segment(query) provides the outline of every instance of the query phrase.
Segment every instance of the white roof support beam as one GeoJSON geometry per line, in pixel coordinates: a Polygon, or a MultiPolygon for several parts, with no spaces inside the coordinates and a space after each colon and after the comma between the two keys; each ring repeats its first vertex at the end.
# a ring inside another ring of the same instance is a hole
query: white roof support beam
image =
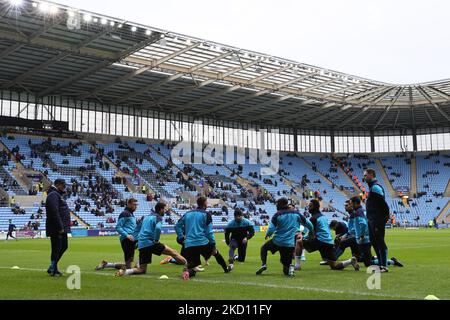
{"type": "Polygon", "coordinates": [[[337,129],[339,129],[343,127],[349,123],[356,119],[362,114],[367,111],[363,108],[362,109],[356,112],[345,120],[339,124],[336,128],[337,129]]]}
{"type": "MultiPolygon", "coordinates": [[[[295,95],[287,95],[285,96],[276,98],[272,101],[267,101],[261,105],[257,105],[253,108],[243,109],[237,113],[233,114],[230,118],[235,118],[235,117],[256,109],[279,102],[295,97],[295,95]]],[[[285,83],[278,86],[278,90],[294,82],[298,82],[312,77],[317,76],[317,73],[311,73],[299,78],[294,81],[289,81],[285,83]]],[[[335,81],[334,79],[309,87],[299,91],[299,94],[302,94],[331,83],[335,81]]],[[[252,120],[256,120],[260,118],[263,118],[272,112],[268,112],[270,113],[260,115],[260,116],[252,120]]],[[[275,109],[273,112],[277,112],[275,109]]],[[[304,103],[302,101],[302,106],[304,103]]]]}
{"type": "Polygon", "coordinates": [[[434,121],[427,110],[424,108],[424,111],[428,119],[433,126],[435,126],[435,122],[434,121]]]}
{"type": "Polygon", "coordinates": [[[357,88],[366,84],[364,83],[361,82],[361,83],[354,84],[331,92],[323,95],[322,98],[325,99],[329,97],[333,96],[342,92],[344,92],[351,89],[357,88]]]}
{"type": "MultiPolygon", "coordinates": [[[[233,118],[242,114],[264,107],[295,97],[297,95],[289,94],[284,96],[276,98],[255,106],[247,109],[243,109],[237,113],[232,115],[233,118]]],[[[309,73],[297,78],[281,83],[275,87],[276,92],[277,91],[285,87],[298,82],[317,76],[320,73],[316,72],[312,72],[314,73],[309,73]]],[[[274,110],[262,115],[253,118],[252,120],[258,120],[270,114],[278,112],[278,110],[274,110]]]]}
{"type": "Polygon", "coordinates": [[[364,126],[364,122],[368,120],[375,112],[374,110],[370,110],[370,109],[367,111],[368,113],[358,124],[359,127],[363,127],[364,126]]]}
{"type": "MultiPolygon", "coordinates": [[[[134,91],[128,94],[123,97],[112,102],[112,104],[119,104],[129,99],[139,95],[155,89],[160,86],[159,83],[165,84],[180,78],[185,75],[183,74],[185,73],[178,73],[174,75],[173,75],[166,79],[170,79],[169,81],[165,82],[163,80],[158,82],[155,84],[148,85],[144,87],[134,91]]],[[[227,52],[190,68],[188,73],[191,73],[207,65],[215,62],[226,57],[227,56],[231,54],[231,52],[227,52]]]]}
{"type": "Polygon", "coordinates": [[[62,52],[50,59],[30,69],[26,72],[21,74],[14,79],[2,86],[2,89],[6,90],[15,85],[22,82],[26,79],[31,77],[35,74],[45,69],[51,65],[61,60],[70,55],[70,53],[64,52],[62,52]]]}
{"type": "Polygon", "coordinates": [[[142,73],[153,69],[158,67],[162,64],[178,56],[195,48],[201,44],[199,42],[194,44],[186,47],[169,55],[153,62],[151,66],[146,66],[133,71],[120,77],[119,78],[107,83],[100,86],[91,91],[90,93],[80,96],[79,99],[82,100],[91,96],[94,96],[103,91],[119,83],[123,82],[132,78],[142,73]]]}
{"type": "Polygon", "coordinates": [[[375,129],[377,129],[380,125],[392,107],[396,102],[403,92],[404,91],[404,87],[399,87],[399,89],[397,93],[392,101],[390,105],[387,106],[387,107],[378,120],[374,128],[375,129]]]}
{"type": "MultiPolygon", "coordinates": [[[[5,85],[2,89],[8,89],[13,86],[21,82],[39,72],[45,69],[51,65],[71,55],[74,52],[70,51],[68,52],[61,52],[56,56],[35,67],[20,75],[5,85]]],[[[110,32],[116,30],[119,26],[115,26],[115,27],[110,29],[106,29],[98,33],[93,35],[86,39],[82,41],[74,47],[74,51],[78,51],[82,48],[90,44],[110,32]]]]}
{"type": "MultiPolygon", "coordinates": [[[[190,108],[194,107],[204,102],[222,95],[225,94],[229,93],[241,88],[240,84],[234,86],[225,88],[216,92],[195,100],[191,102],[184,106],[171,110],[171,112],[177,112],[190,108]]],[[[253,61],[251,62],[246,64],[241,66],[242,67],[235,68],[225,73],[221,74],[218,76],[218,80],[220,80],[231,75],[235,73],[253,66],[253,65],[257,64],[257,61],[253,61]]]]}
{"type": "Polygon", "coordinates": [[[360,104],[360,103],[368,100],[375,95],[376,95],[385,90],[391,88],[386,86],[385,86],[382,86],[367,90],[345,98],[345,102],[350,102],[352,101],[358,104],[360,104]]]}
{"type": "MultiPolygon", "coordinates": [[[[442,115],[446,120],[450,122],[450,116],[443,111],[437,104],[433,102],[431,98],[425,91],[421,86],[416,86],[417,89],[426,100],[442,115]]],[[[429,86],[428,88],[430,88],[429,86]]]]}
{"type": "Polygon", "coordinates": [[[332,83],[336,81],[335,79],[331,79],[331,80],[326,81],[306,88],[301,90],[299,94],[301,95],[316,89],[327,85],[332,83]]]}
{"type": "Polygon", "coordinates": [[[253,79],[249,80],[247,84],[250,85],[261,81],[270,77],[278,74],[281,73],[290,68],[289,66],[285,66],[285,67],[278,69],[277,69],[273,71],[262,75],[253,79]]]}
{"type": "Polygon", "coordinates": [[[371,101],[370,105],[374,106],[378,104],[381,101],[387,97],[387,96],[395,89],[400,87],[393,87],[389,89],[385,92],[379,96],[372,102],[371,101]]]}
{"type": "MultiPolygon", "coordinates": [[[[210,114],[221,110],[230,106],[238,104],[243,102],[260,96],[272,92],[269,90],[263,90],[261,91],[255,92],[249,95],[244,96],[236,100],[225,103],[217,106],[213,108],[206,111],[205,115],[209,115],[210,114]]],[[[247,84],[250,85],[280,73],[290,68],[289,66],[285,66],[285,67],[278,69],[260,76],[249,81],[248,82],[247,84]]],[[[244,86],[240,86],[241,89],[244,86]]]]}
{"type": "Polygon", "coordinates": [[[276,86],[275,87],[275,91],[277,91],[283,88],[292,84],[294,84],[310,78],[312,78],[318,75],[319,74],[315,72],[313,73],[309,73],[297,78],[287,81],[276,86]]]}
{"type": "Polygon", "coordinates": [[[113,101],[112,102],[111,104],[116,105],[118,105],[130,98],[135,96],[155,89],[161,86],[171,82],[174,81],[182,76],[182,74],[177,74],[170,76],[161,80],[146,86],[127,95],[113,101]]]}
{"type": "Polygon", "coordinates": [[[397,126],[398,121],[400,113],[400,109],[398,109],[397,112],[393,127],[394,128],[398,127],[397,126]]]}
{"type": "MultiPolygon", "coordinates": [[[[37,38],[62,22],[64,20],[61,18],[57,18],[59,19],[56,19],[51,23],[45,26],[33,33],[27,37],[26,38],[26,42],[30,43],[37,38]]],[[[19,42],[6,49],[2,52],[0,52],[0,59],[1,59],[21,48],[25,45],[25,43],[19,42]]],[[[9,6],[8,4],[5,6],[9,6]]]]}
{"type": "Polygon", "coordinates": [[[46,89],[38,94],[39,97],[49,95],[53,93],[57,90],[66,86],[70,86],[72,84],[97,72],[110,65],[123,59],[133,53],[141,49],[158,40],[154,37],[151,37],[136,44],[128,49],[116,54],[112,60],[105,60],[97,64],[90,67],[83,72],[75,74],[61,83],[56,84],[52,87],[46,89]]]}
{"type": "Polygon", "coordinates": [[[449,101],[450,101],[450,95],[447,94],[437,89],[430,85],[426,86],[423,86],[426,88],[432,91],[436,94],[449,101]]]}
{"type": "MultiPolygon", "coordinates": [[[[230,117],[226,117],[226,119],[233,118],[242,114],[244,114],[269,105],[284,101],[288,99],[293,98],[297,95],[287,95],[270,100],[261,104],[255,105],[254,107],[246,109],[243,109],[237,113],[234,114],[230,117]]],[[[309,78],[314,77],[318,75],[318,73],[310,73],[300,77],[280,84],[276,86],[275,90],[277,91],[281,89],[286,86],[290,85],[294,83],[302,81],[309,78]]],[[[255,117],[252,118],[253,121],[258,120],[265,117],[266,116],[279,111],[280,110],[274,110],[262,115],[255,117]]]]}

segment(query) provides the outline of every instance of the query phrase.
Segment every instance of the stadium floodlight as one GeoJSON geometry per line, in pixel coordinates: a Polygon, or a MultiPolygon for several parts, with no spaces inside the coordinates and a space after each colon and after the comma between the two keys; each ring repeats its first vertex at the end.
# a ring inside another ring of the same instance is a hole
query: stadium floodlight
{"type": "Polygon", "coordinates": [[[147,29],[145,33],[148,37],[149,36],[152,34],[152,31],[148,29],[147,29]]]}
{"type": "Polygon", "coordinates": [[[33,2],[32,5],[34,8],[37,8],[39,4],[37,2],[33,2]]]}
{"type": "Polygon", "coordinates": [[[75,13],[72,11],[68,11],[68,13],[67,13],[70,18],[71,16],[71,18],[75,16],[75,13]]]}
{"type": "Polygon", "coordinates": [[[93,18],[93,22],[96,23],[98,23],[98,18],[93,18]]]}
{"type": "Polygon", "coordinates": [[[23,1],[24,0],[10,0],[11,5],[14,7],[18,7],[22,5],[23,1]]]}
{"type": "Polygon", "coordinates": [[[104,25],[106,25],[108,21],[106,20],[108,19],[102,18],[101,20],[101,24],[104,25]]]}
{"type": "Polygon", "coordinates": [[[57,6],[54,5],[50,5],[49,8],[49,13],[54,15],[58,13],[58,11],[59,11],[57,6]]]}
{"type": "Polygon", "coordinates": [[[118,28],[122,28],[123,26],[123,24],[119,24],[118,27],[118,28]]]}
{"type": "Polygon", "coordinates": [[[50,8],[49,4],[45,2],[41,2],[39,5],[39,10],[44,13],[48,13],[50,9],[50,8]]]}
{"type": "Polygon", "coordinates": [[[113,27],[115,26],[115,22],[114,21],[110,21],[110,26],[113,27]]]}
{"type": "Polygon", "coordinates": [[[136,32],[137,31],[137,27],[136,26],[132,26],[131,29],[132,32],[136,32]]]}
{"type": "Polygon", "coordinates": [[[91,22],[92,20],[92,16],[90,14],[86,14],[83,16],[83,20],[86,22],[91,22]]]}

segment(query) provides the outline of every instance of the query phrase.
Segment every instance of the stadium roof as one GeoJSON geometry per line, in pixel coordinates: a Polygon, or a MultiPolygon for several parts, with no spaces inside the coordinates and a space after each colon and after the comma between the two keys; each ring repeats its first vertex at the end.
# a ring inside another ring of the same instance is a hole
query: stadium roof
{"type": "Polygon", "coordinates": [[[38,97],[55,96],[68,96],[81,100],[101,102],[105,104],[130,106],[220,120],[232,120],[286,127],[326,129],[407,129],[450,126],[450,79],[420,84],[398,85],[375,81],[335,71],[225,45],[172,32],[43,1],[0,0],[0,89],[26,91],[38,97]]]}

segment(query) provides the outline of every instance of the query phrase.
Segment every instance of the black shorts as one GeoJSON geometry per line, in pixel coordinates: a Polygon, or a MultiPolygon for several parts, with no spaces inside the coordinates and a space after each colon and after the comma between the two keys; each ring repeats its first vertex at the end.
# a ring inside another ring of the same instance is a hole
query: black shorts
{"type": "Polygon", "coordinates": [[[320,241],[316,239],[312,240],[309,240],[303,241],[303,246],[306,251],[310,253],[312,252],[319,251],[323,260],[330,261],[335,261],[337,260],[335,250],[333,245],[331,244],[325,243],[320,241]]]}
{"type": "Polygon", "coordinates": [[[206,244],[208,245],[201,246],[197,246],[189,247],[184,249],[184,256],[188,263],[188,268],[193,268],[198,266],[201,265],[201,255],[206,260],[210,259],[213,253],[215,247],[210,244],[206,244]]]}
{"type": "Polygon", "coordinates": [[[186,250],[184,244],[183,244],[181,248],[180,255],[184,257],[185,259],[186,257],[186,252],[185,254],[186,250]]]}
{"type": "Polygon", "coordinates": [[[352,252],[352,255],[357,256],[361,255],[360,254],[359,251],[359,247],[358,245],[355,237],[348,237],[350,238],[346,238],[338,243],[338,247],[343,250],[347,249],[345,248],[350,248],[352,252]]]}
{"type": "Polygon", "coordinates": [[[127,238],[125,238],[125,239],[121,241],[121,245],[124,255],[124,261],[126,262],[134,258],[135,250],[137,241],[131,241],[127,238]]]}
{"type": "Polygon", "coordinates": [[[280,252],[280,259],[281,263],[285,266],[291,265],[295,248],[296,247],[284,247],[276,245],[273,241],[273,239],[271,239],[264,245],[268,251],[269,251],[273,254],[277,253],[275,252],[280,252]]]}
{"type": "Polygon", "coordinates": [[[372,261],[371,242],[364,244],[359,244],[360,258],[358,262],[363,262],[367,268],[368,267],[372,264],[372,261]]]}
{"type": "Polygon", "coordinates": [[[140,249],[139,250],[139,263],[140,265],[147,264],[151,264],[152,260],[152,255],[154,254],[160,257],[166,248],[165,244],[159,243],[155,243],[154,245],[140,249]]]}

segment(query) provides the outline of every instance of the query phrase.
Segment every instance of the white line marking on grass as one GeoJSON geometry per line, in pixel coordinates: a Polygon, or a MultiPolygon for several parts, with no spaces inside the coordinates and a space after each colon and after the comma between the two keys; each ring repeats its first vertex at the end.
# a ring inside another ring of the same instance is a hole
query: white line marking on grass
{"type": "MultiPolygon", "coordinates": [[[[387,294],[374,292],[349,291],[330,289],[300,286],[293,286],[278,284],[273,284],[254,282],[238,282],[218,280],[200,279],[196,278],[189,281],[200,283],[234,285],[238,284],[248,286],[262,287],[266,288],[299,290],[300,291],[308,291],[337,294],[345,294],[358,296],[375,297],[385,298],[406,299],[415,299],[422,300],[423,298],[418,296],[406,295],[387,294]]],[[[110,277],[115,277],[115,274],[107,273],[88,271],[82,271],[82,274],[105,276],[110,277]]],[[[145,278],[159,281],[158,276],[144,275],[137,275],[133,278],[145,278]]],[[[46,272],[46,269],[21,268],[19,271],[46,272]]],[[[167,280],[181,281],[181,274],[180,279],[174,278],[170,278],[167,280]]],[[[6,269],[11,270],[11,267],[0,267],[0,269],[6,269]]]]}

